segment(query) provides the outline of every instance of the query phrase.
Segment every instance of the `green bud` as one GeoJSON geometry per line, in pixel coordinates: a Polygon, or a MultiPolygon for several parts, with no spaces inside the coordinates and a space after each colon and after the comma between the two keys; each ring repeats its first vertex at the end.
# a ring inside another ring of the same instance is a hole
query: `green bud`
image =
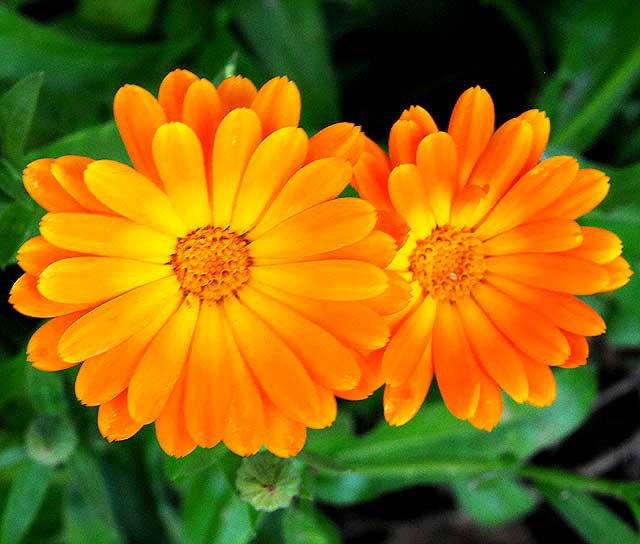
{"type": "Polygon", "coordinates": [[[268,512],[287,507],[293,498],[298,495],[300,484],[300,473],[296,462],[292,459],[282,459],[264,451],[244,459],[237,473],[236,480],[236,486],[242,499],[253,506],[256,510],[268,512]]]}

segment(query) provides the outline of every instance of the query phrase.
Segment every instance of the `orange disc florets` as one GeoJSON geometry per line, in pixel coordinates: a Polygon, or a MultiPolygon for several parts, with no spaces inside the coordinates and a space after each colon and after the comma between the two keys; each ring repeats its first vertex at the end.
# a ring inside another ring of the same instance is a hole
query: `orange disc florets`
{"type": "Polygon", "coordinates": [[[414,250],[409,259],[410,264],[409,268],[413,275],[413,279],[419,282],[425,293],[438,300],[453,300],[469,295],[474,285],[483,278],[486,266],[482,249],[482,243],[472,232],[449,226],[443,226],[435,229],[428,238],[418,240],[414,250]]]}
{"type": "Polygon", "coordinates": [[[231,231],[218,227],[206,226],[194,230],[185,236],[178,239],[175,252],[171,257],[170,263],[173,267],[177,277],[184,292],[198,297],[203,300],[218,301],[230,294],[234,293],[249,280],[249,269],[251,262],[246,240],[241,236],[231,231]]]}

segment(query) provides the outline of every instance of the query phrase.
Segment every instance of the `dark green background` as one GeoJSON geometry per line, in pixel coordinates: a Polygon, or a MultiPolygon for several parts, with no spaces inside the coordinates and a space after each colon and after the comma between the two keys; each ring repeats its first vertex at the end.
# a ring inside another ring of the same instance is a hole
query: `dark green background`
{"type": "MultiPolygon", "coordinates": [[[[107,444],[96,431],[95,410],[80,407],[73,394],[74,370],[51,374],[35,371],[25,362],[24,347],[38,320],[21,317],[4,303],[0,308],[0,544],[153,542],[242,544],[254,540],[261,543],[413,542],[544,542],[553,536],[569,542],[623,543],[636,541],[640,502],[638,427],[638,348],[640,344],[640,279],[617,292],[590,299],[610,324],[607,336],[594,341],[588,368],[557,371],[559,398],[553,407],[541,410],[507,403],[502,424],[489,435],[449,416],[434,390],[418,416],[403,428],[391,428],[381,421],[380,394],[362,403],[343,403],[338,421],[330,430],[311,432],[305,452],[285,470],[301,477],[288,487],[298,490],[290,508],[261,514],[239,497],[234,484],[240,460],[220,447],[198,451],[181,461],[166,458],[149,430],[124,443],[107,444]]],[[[127,160],[111,117],[113,93],[124,83],[137,83],[155,92],[166,72],[181,66],[217,82],[231,69],[262,83],[272,76],[286,74],[298,83],[303,97],[303,126],[311,133],[336,120],[355,121],[384,146],[391,123],[412,103],[428,108],[443,128],[458,94],[475,83],[485,86],[494,98],[499,122],[533,107],[547,110],[553,128],[549,154],[571,154],[610,173],[613,187],[604,205],[584,219],[585,224],[605,226],[620,235],[633,269],[640,260],[640,7],[638,0],[548,0],[532,3],[514,1],[265,0],[228,2],[169,0],[13,1],[0,2],[0,282],[3,301],[19,272],[13,255],[22,242],[35,234],[40,211],[21,188],[20,171],[32,158],[70,154],[127,160]]]]}

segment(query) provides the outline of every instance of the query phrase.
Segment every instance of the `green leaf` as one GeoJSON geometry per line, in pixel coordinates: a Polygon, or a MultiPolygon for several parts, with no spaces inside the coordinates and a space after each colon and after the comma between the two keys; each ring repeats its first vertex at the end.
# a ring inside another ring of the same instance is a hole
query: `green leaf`
{"type": "Polygon", "coordinates": [[[116,124],[112,121],[103,124],[83,129],[65,136],[54,142],[31,152],[28,156],[28,161],[43,157],[57,157],[70,154],[87,156],[96,159],[109,159],[129,163],[128,156],[120,138],[116,124]]]}
{"type": "Polygon", "coordinates": [[[599,501],[584,493],[559,489],[551,486],[539,486],[540,490],[553,507],[565,520],[571,526],[580,534],[585,541],[594,544],[605,544],[636,543],[640,542],[640,535],[614,514],[599,501]]]}
{"type": "Polygon", "coordinates": [[[166,472],[170,479],[177,480],[194,474],[207,469],[220,462],[223,457],[229,453],[224,445],[220,444],[212,448],[198,448],[193,452],[185,457],[179,458],[167,457],[165,463],[166,472]]]}
{"type": "Polygon", "coordinates": [[[44,72],[38,72],[21,79],[0,97],[0,143],[4,154],[17,163],[19,162],[23,154],[29,130],[31,126],[44,76],[44,72]]]}
{"type": "Polygon", "coordinates": [[[2,517],[2,522],[0,528],[0,544],[17,544],[24,538],[39,510],[53,474],[53,468],[27,459],[21,466],[12,483],[5,508],[2,517]]]}
{"type": "Polygon", "coordinates": [[[36,412],[40,414],[60,415],[65,413],[67,409],[63,387],[62,375],[40,371],[28,365],[26,374],[27,376],[27,388],[31,402],[36,412]]]}
{"type": "Polygon", "coordinates": [[[84,451],[80,450],[74,454],[69,465],[70,477],[65,487],[63,511],[64,517],[64,542],[70,544],[84,544],[88,542],[95,544],[116,544],[124,541],[117,528],[106,485],[98,464],[95,459],[84,451]]]}
{"type": "Polygon", "coordinates": [[[69,419],[64,414],[47,414],[39,416],[31,421],[25,437],[27,452],[32,459],[43,464],[54,466],[66,462],[75,449],[77,442],[77,435],[69,419]]]}
{"type": "Polygon", "coordinates": [[[191,476],[182,505],[182,514],[187,540],[191,544],[244,544],[250,541],[255,533],[255,512],[237,496],[232,486],[228,481],[222,470],[210,470],[191,476]]]}
{"type": "Polygon", "coordinates": [[[340,544],[341,540],[338,530],[329,519],[307,502],[301,502],[298,506],[289,508],[283,513],[282,520],[282,528],[284,540],[284,544],[340,544]]]}
{"type": "Polygon", "coordinates": [[[113,28],[130,34],[139,35],[146,33],[150,29],[159,4],[159,0],[128,0],[124,2],[120,0],[82,0],[78,13],[80,18],[95,25],[113,28]]]}
{"type": "Polygon", "coordinates": [[[21,176],[17,169],[8,161],[5,159],[0,159],[0,191],[7,195],[12,200],[17,200],[26,207],[31,207],[33,203],[32,199],[26,192],[23,186],[21,176]]]}
{"type": "Polygon", "coordinates": [[[302,125],[312,132],[329,123],[337,120],[339,116],[337,79],[330,59],[328,39],[319,3],[315,0],[241,0],[236,11],[236,18],[241,29],[251,45],[256,56],[261,60],[272,75],[288,75],[299,87],[305,103],[302,113],[302,125]]]}
{"type": "Polygon", "coordinates": [[[18,249],[26,239],[28,234],[39,219],[39,215],[34,206],[28,207],[18,201],[16,201],[0,209],[0,268],[4,267],[11,263],[15,262],[15,255],[18,249]]]}
{"type": "Polygon", "coordinates": [[[477,430],[469,424],[452,416],[441,402],[427,402],[413,420],[401,427],[392,427],[383,422],[368,434],[360,437],[345,435],[334,451],[324,451],[323,455],[329,456],[333,462],[349,470],[343,472],[322,469],[320,463],[313,466],[319,470],[314,495],[331,502],[350,503],[370,499],[388,490],[404,488],[420,483],[449,482],[453,479],[468,479],[492,471],[512,473],[514,460],[526,459],[538,451],[560,441],[582,423],[588,414],[595,398],[596,389],[593,371],[585,367],[576,369],[556,369],[555,374],[558,387],[557,401],[551,406],[543,409],[516,404],[506,399],[502,422],[490,433],[477,430]]]}
{"type": "Polygon", "coordinates": [[[512,478],[491,476],[486,478],[482,477],[463,482],[458,482],[453,485],[455,495],[461,507],[474,519],[486,525],[496,525],[508,523],[524,516],[533,510],[537,504],[535,496],[525,487],[512,478]]]}
{"type": "Polygon", "coordinates": [[[26,354],[24,351],[9,359],[7,359],[0,362],[0,382],[2,386],[0,389],[0,407],[8,401],[21,394],[24,389],[26,373],[28,366],[26,362],[26,354]]]}

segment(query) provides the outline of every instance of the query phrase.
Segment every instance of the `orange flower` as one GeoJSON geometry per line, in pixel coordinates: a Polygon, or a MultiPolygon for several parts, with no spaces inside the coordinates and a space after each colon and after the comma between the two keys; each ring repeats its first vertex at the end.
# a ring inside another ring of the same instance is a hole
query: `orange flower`
{"type": "Polygon", "coordinates": [[[399,426],[412,418],[424,400],[435,372],[441,395],[452,414],[488,431],[498,423],[502,410],[502,389],[515,400],[545,407],[555,399],[555,382],[549,366],[575,367],[586,363],[589,348],[585,336],[602,334],[606,326],[596,311],[573,295],[586,295],[611,290],[625,284],[632,272],[621,255],[621,241],[612,233],[602,229],[579,226],[574,220],[594,208],[608,192],[608,177],[594,169],[581,169],[572,157],[555,157],[539,162],[549,136],[549,121],[543,113],[533,109],[507,122],[494,132],[494,106],[487,91],[476,86],[462,94],[451,116],[448,132],[438,131],[430,115],[419,106],[406,110],[390,131],[390,160],[385,170],[383,157],[364,154],[356,168],[356,184],[375,206],[388,211],[389,203],[410,228],[407,237],[389,269],[401,273],[412,286],[411,306],[394,317],[391,339],[382,356],[381,374],[385,382],[384,405],[386,420],[399,426]]]}
{"type": "Polygon", "coordinates": [[[76,379],[76,396],[87,405],[100,405],[97,424],[107,440],[124,440],[154,421],[159,442],[167,454],[185,456],[197,445],[210,447],[221,441],[241,456],[254,453],[263,445],[279,456],[295,455],[305,443],[306,427],[320,428],[331,424],[336,414],[336,395],[354,399],[366,396],[381,383],[375,364],[366,362],[361,352],[384,346],[389,330],[378,313],[387,307],[389,275],[384,269],[396,252],[390,236],[375,230],[376,214],[373,205],[358,199],[335,199],[350,180],[364,143],[360,129],[345,123],[328,128],[309,140],[299,127],[300,96],[296,85],[285,78],[274,78],[257,91],[249,80],[234,76],[216,86],[180,69],[166,76],[157,100],[144,89],[128,84],[117,93],[114,106],[116,122],[135,168],[117,162],[72,156],[34,161],[24,170],[24,184],[34,199],[50,212],[41,220],[41,235],[27,242],[19,252],[19,263],[26,273],[13,286],[10,302],[25,315],[52,318],[35,333],[28,346],[29,359],[38,369],[54,371],[82,363],[76,379]]]}

